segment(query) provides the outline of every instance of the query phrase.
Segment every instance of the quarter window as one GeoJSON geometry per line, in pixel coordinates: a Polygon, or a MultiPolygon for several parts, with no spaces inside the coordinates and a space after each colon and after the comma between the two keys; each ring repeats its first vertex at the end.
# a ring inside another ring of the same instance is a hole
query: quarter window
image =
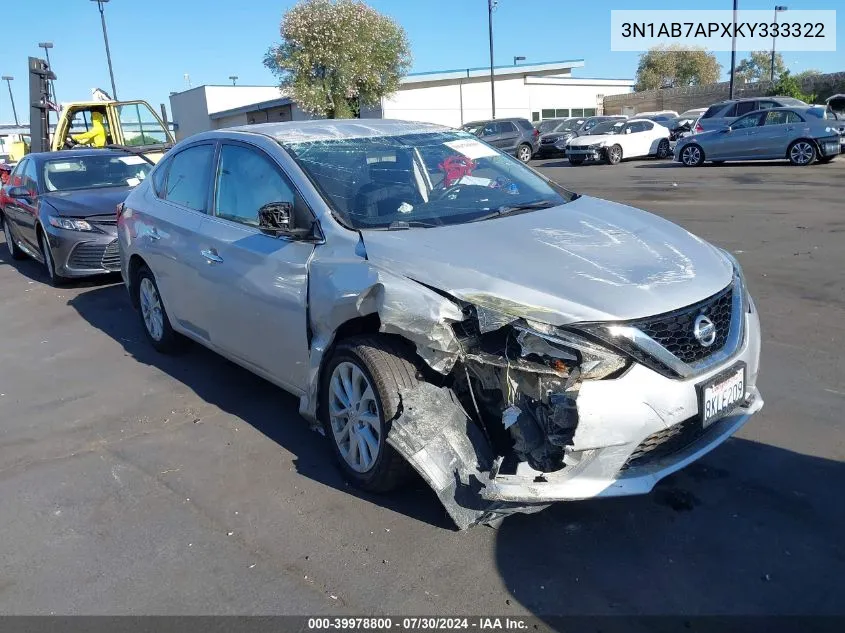
{"type": "Polygon", "coordinates": [[[207,200],[208,188],[214,150],[212,144],[193,146],[181,151],[171,159],[167,175],[164,197],[168,201],[176,203],[197,211],[205,211],[207,207],[207,200]]]}
{"type": "Polygon", "coordinates": [[[222,145],[219,165],[217,173],[216,194],[214,213],[217,217],[251,226],[258,226],[258,212],[261,207],[272,202],[288,202],[295,206],[295,197],[294,188],[273,162],[260,152],[238,145],[222,145]]]}

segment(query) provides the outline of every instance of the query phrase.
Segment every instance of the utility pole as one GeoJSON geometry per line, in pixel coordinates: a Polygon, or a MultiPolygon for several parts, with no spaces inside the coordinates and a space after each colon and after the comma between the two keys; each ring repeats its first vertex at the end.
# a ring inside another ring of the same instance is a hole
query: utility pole
{"type": "MultiPolygon", "coordinates": [[[[47,63],[51,70],[53,70],[51,64],[49,54],[49,50],[53,48],[53,42],[40,42],[37,47],[44,49],[47,63]]],[[[50,89],[52,93],[52,99],[54,103],[58,106],[58,100],[56,94],[54,82],[51,79],[50,84],[50,89]]]]}
{"type": "Polygon", "coordinates": [[[491,91],[492,119],[496,118],[495,100],[494,65],[494,56],[493,33],[492,15],[494,10],[498,3],[498,0],[488,0],[488,22],[489,38],[490,60],[490,73],[491,91]]]}
{"type": "Polygon", "coordinates": [[[112,93],[112,98],[116,100],[118,98],[116,90],[109,44],[105,19],[104,14],[104,4],[111,0],[90,0],[97,3],[100,14],[107,59],[111,83],[112,93]]]}
{"type": "Polygon", "coordinates": [[[237,75],[232,75],[228,78],[232,81],[232,85],[235,86],[237,81],[238,77],[237,75]]]}
{"type": "MultiPolygon", "coordinates": [[[[772,47],[771,60],[770,80],[773,84],[775,80],[775,69],[776,47],[776,38],[773,34],[773,43],[772,47]]],[[[776,5],[774,9],[774,23],[777,24],[778,17],[778,13],[785,11],[789,8],[781,5],[776,5]]]]}
{"type": "Polygon", "coordinates": [[[15,123],[17,127],[19,124],[15,103],[10,82],[15,78],[12,76],[2,76],[2,81],[6,81],[12,106],[15,123]]]}
{"type": "Polygon", "coordinates": [[[730,78],[729,95],[729,99],[734,99],[735,93],[735,79],[736,57],[736,31],[738,7],[738,0],[733,0],[733,24],[732,41],[731,64],[730,78]]]}

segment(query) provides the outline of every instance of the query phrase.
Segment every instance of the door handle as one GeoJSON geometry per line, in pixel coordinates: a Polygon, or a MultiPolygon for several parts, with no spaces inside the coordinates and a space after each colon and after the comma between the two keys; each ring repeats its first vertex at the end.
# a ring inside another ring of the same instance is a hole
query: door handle
{"type": "Polygon", "coordinates": [[[212,249],[210,250],[205,250],[201,251],[202,256],[210,263],[214,262],[215,263],[220,263],[224,261],[222,257],[221,257],[212,249]]]}

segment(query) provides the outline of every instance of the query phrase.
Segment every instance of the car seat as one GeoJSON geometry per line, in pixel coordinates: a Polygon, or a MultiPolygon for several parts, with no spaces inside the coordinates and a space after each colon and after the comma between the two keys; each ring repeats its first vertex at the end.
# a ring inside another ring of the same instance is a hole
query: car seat
{"type": "Polygon", "coordinates": [[[422,199],[413,179],[413,165],[410,152],[397,150],[396,161],[382,161],[371,164],[369,168],[369,174],[370,182],[363,186],[357,194],[355,208],[356,214],[368,217],[375,217],[396,215],[401,204],[406,203],[413,205],[420,203],[422,199]]]}

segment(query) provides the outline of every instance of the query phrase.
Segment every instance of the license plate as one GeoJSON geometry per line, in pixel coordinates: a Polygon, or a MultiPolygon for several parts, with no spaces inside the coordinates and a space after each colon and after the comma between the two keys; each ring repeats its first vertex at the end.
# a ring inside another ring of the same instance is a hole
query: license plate
{"type": "Polygon", "coordinates": [[[745,374],[746,368],[744,364],[739,364],[715,377],[709,381],[698,386],[699,395],[700,413],[703,427],[707,427],[719,419],[727,415],[745,399],[745,374]]]}

